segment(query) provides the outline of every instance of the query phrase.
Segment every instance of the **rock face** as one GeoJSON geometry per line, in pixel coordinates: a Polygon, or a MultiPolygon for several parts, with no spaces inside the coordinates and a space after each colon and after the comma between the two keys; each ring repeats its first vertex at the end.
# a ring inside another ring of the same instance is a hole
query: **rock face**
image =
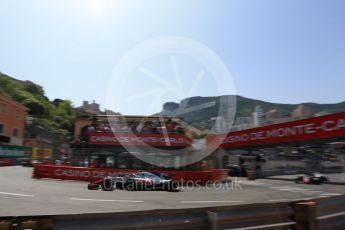
{"type": "Polygon", "coordinates": [[[284,119],[293,118],[292,114],[295,110],[299,111],[298,115],[302,115],[302,117],[309,117],[314,116],[323,111],[327,111],[327,113],[336,113],[345,111],[345,102],[333,104],[302,103],[300,104],[285,104],[273,103],[252,99],[234,95],[223,95],[225,96],[207,97],[200,97],[200,96],[188,98],[181,100],[180,103],[170,102],[165,103],[161,112],[155,115],[172,116],[177,116],[183,118],[187,123],[192,125],[195,127],[203,129],[210,129],[214,124],[215,118],[220,117],[221,114],[228,114],[226,110],[236,110],[236,115],[234,119],[252,117],[252,113],[254,112],[256,106],[260,106],[263,111],[270,111],[270,114],[274,117],[284,119]],[[228,106],[218,106],[225,103],[228,106]],[[304,108],[301,112],[301,108],[304,108]],[[236,102],[235,105],[232,103],[236,102]]]}
{"type": "Polygon", "coordinates": [[[160,115],[167,116],[174,116],[177,112],[179,108],[179,104],[174,102],[168,102],[163,105],[163,109],[161,113],[160,114],[160,115]]]}
{"type": "Polygon", "coordinates": [[[178,109],[179,108],[179,104],[174,102],[168,102],[163,105],[163,110],[170,111],[174,111],[178,109]]]}

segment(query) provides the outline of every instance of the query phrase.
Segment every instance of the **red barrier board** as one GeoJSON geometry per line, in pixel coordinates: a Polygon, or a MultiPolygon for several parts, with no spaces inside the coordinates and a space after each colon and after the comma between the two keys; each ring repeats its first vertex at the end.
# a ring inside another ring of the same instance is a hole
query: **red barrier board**
{"type": "Polygon", "coordinates": [[[127,133],[116,133],[98,132],[90,134],[88,143],[91,145],[113,145],[136,146],[143,146],[147,145],[154,146],[167,146],[186,147],[191,146],[192,140],[184,135],[178,134],[167,134],[167,136],[161,134],[127,133]]]}
{"type": "Polygon", "coordinates": [[[227,135],[216,135],[208,137],[207,142],[208,146],[228,148],[237,147],[278,143],[311,140],[315,140],[324,138],[345,137],[345,113],[338,113],[329,115],[300,120],[278,124],[261,127],[228,133],[227,135]]]}
{"type": "MultiPolygon", "coordinates": [[[[138,170],[115,169],[95,168],[89,168],[75,167],[63,166],[41,165],[35,165],[33,173],[33,178],[46,178],[67,180],[88,181],[94,181],[103,178],[107,176],[116,176],[120,173],[138,172],[138,170]]],[[[226,175],[226,170],[217,170],[216,172],[210,171],[175,171],[153,170],[147,170],[150,172],[155,172],[167,174],[174,174],[173,179],[180,181],[192,181],[194,182],[205,183],[209,181],[224,180],[226,175]]]]}
{"type": "Polygon", "coordinates": [[[4,159],[0,159],[0,166],[11,166],[13,163],[13,159],[7,158],[2,158],[4,159]]]}

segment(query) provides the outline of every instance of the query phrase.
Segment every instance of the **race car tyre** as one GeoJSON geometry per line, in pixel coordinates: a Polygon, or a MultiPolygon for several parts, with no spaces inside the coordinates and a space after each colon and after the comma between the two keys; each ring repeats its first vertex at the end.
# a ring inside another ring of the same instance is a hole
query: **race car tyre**
{"type": "Polygon", "coordinates": [[[176,183],[172,183],[170,184],[169,185],[167,191],[170,192],[179,192],[180,190],[179,191],[178,187],[176,183]]]}
{"type": "Polygon", "coordinates": [[[88,190],[98,190],[98,186],[95,184],[88,184],[88,190]]]}
{"type": "Polygon", "coordinates": [[[298,178],[293,181],[298,184],[302,184],[303,182],[304,181],[298,178]]]}
{"type": "Polygon", "coordinates": [[[115,184],[115,188],[118,189],[123,190],[124,188],[124,187],[123,183],[121,183],[119,182],[115,184]]]}
{"type": "Polygon", "coordinates": [[[101,186],[104,191],[113,191],[114,189],[113,183],[111,179],[104,179],[103,184],[102,182],[101,186]]]}
{"type": "Polygon", "coordinates": [[[136,190],[136,186],[134,182],[129,181],[129,183],[128,181],[125,185],[125,189],[128,191],[135,191],[136,190]]]}
{"type": "Polygon", "coordinates": [[[321,179],[322,183],[327,182],[328,182],[328,178],[326,177],[321,177],[321,179]]]}

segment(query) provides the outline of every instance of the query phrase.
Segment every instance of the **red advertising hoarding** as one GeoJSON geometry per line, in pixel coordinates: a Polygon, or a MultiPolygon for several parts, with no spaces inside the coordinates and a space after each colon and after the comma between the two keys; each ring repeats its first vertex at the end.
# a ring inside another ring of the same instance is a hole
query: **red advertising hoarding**
{"type": "Polygon", "coordinates": [[[13,165],[13,161],[14,163],[13,159],[5,158],[4,159],[0,159],[0,166],[9,166],[13,165]]]}
{"type": "Polygon", "coordinates": [[[218,146],[225,148],[241,147],[245,146],[260,145],[287,142],[292,142],[310,140],[315,140],[325,138],[345,137],[345,113],[338,113],[329,115],[300,120],[256,128],[233,132],[231,132],[226,135],[216,135],[208,137],[207,142],[209,146],[217,147],[218,146]]]}
{"type": "Polygon", "coordinates": [[[91,145],[113,145],[136,146],[144,146],[148,145],[153,146],[165,146],[182,147],[186,147],[191,146],[192,140],[184,135],[180,134],[167,134],[166,136],[162,134],[153,134],[135,133],[137,134],[131,133],[112,133],[100,132],[98,133],[94,133],[90,135],[88,143],[91,145]]]}
{"type": "MultiPolygon", "coordinates": [[[[93,181],[101,179],[108,176],[117,176],[121,173],[134,173],[139,171],[137,170],[124,169],[90,168],[75,167],[65,166],[41,165],[34,165],[33,178],[46,178],[67,180],[88,181],[93,181]]],[[[149,170],[150,172],[154,172],[172,175],[174,180],[187,182],[188,181],[192,181],[196,182],[205,183],[209,181],[222,181],[226,180],[227,176],[227,170],[217,169],[219,170],[205,171],[176,171],[154,170],[149,170]]]]}

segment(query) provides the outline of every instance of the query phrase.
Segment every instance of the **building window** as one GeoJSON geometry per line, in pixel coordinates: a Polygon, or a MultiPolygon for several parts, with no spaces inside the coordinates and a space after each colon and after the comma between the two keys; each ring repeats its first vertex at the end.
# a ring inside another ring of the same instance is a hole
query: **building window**
{"type": "Polygon", "coordinates": [[[20,111],[18,110],[16,110],[16,116],[15,114],[16,118],[16,119],[20,119],[21,115],[20,111]]]}
{"type": "Polygon", "coordinates": [[[0,104],[0,113],[7,113],[7,104],[2,102],[0,104]]]}
{"type": "Polygon", "coordinates": [[[13,135],[14,137],[18,137],[19,133],[19,129],[18,128],[14,128],[13,131],[13,135]]]}
{"type": "Polygon", "coordinates": [[[5,125],[4,124],[0,124],[0,134],[4,134],[5,130],[5,125]]]}

